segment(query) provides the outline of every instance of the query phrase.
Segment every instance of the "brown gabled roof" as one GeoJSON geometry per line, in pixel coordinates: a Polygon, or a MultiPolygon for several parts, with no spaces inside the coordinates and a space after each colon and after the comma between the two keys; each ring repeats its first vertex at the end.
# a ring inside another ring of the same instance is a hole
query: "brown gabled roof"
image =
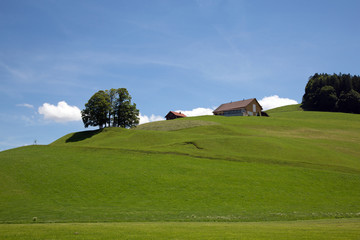
{"type": "Polygon", "coordinates": [[[167,116],[171,113],[178,117],[188,117],[186,115],[181,113],[181,112],[170,111],[165,117],[167,116]]]}
{"type": "Polygon", "coordinates": [[[227,103],[221,105],[216,109],[212,112],[214,113],[221,112],[225,111],[234,110],[245,108],[254,100],[256,100],[255,98],[251,98],[246,100],[233,102],[227,103]]]}

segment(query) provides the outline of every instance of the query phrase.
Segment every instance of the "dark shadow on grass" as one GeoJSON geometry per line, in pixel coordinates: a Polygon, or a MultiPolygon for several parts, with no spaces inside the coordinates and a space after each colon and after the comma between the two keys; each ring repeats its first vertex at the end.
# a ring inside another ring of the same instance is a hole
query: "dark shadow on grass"
{"type": "Polygon", "coordinates": [[[103,129],[100,129],[96,130],[86,131],[74,133],[72,136],[67,139],[66,138],[66,143],[73,142],[83,141],[84,140],[90,138],[95,135],[101,132],[102,132],[103,129]]]}

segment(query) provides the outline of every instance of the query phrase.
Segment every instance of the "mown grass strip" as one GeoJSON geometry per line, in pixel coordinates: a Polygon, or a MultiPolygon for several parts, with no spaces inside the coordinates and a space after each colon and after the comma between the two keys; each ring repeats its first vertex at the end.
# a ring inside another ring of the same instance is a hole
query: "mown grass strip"
{"type": "Polygon", "coordinates": [[[0,224],[0,238],[10,240],[58,239],[56,240],[81,239],[95,240],[100,239],[104,240],[123,239],[132,239],[134,240],[147,239],[167,240],[172,239],[187,239],[191,240],[204,239],[211,240],[215,239],[268,240],[286,240],[290,239],[295,240],[313,239],[322,240],[341,239],[354,240],[359,239],[360,233],[360,219],[336,219],[332,220],[300,221],[278,222],[223,223],[180,223],[169,222],[163,223],[159,222],[147,223],[80,223],[58,224],[0,224]]]}

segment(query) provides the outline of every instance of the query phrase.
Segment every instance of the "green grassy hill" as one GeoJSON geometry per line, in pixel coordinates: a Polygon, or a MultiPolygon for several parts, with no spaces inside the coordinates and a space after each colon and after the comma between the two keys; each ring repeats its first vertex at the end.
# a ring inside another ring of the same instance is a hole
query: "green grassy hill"
{"type": "Polygon", "coordinates": [[[88,131],[69,134],[46,146],[29,146],[0,152],[0,222],[31,222],[34,216],[40,222],[98,222],[131,221],[257,221],[360,217],[360,115],[336,113],[300,111],[299,104],[269,111],[270,117],[236,117],[204,116],[144,124],[135,129],[106,128],[101,131],[88,131]]]}

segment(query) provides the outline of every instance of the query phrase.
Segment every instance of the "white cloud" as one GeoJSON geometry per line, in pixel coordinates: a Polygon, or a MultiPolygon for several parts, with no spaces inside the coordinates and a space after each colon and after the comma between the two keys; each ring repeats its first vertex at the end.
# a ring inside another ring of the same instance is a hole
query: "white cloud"
{"type": "Polygon", "coordinates": [[[213,115],[213,110],[216,108],[196,108],[192,110],[184,110],[186,111],[181,110],[177,110],[176,112],[180,112],[184,114],[189,117],[195,116],[212,115],[213,115]]]}
{"type": "Polygon", "coordinates": [[[263,110],[267,110],[272,109],[278,107],[295,104],[297,104],[299,103],[295,100],[287,98],[281,98],[277,95],[272,95],[274,96],[264,97],[263,99],[259,100],[260,105],[263,107],[263,110]]]}
{"type": "Polygon", "coordinates": [[[139,124],[142,124],[150,122],[157,121],[165,120],[165,118],[161,116],[157,116],[153,114],[150,117],[146,115],[142,115],[141,113],[139,114],[140,122],[139,124]]]}
{"type": "MultiPolygon", "coordinates": [[[[180,112],[184,114],[189,117],[207,115],[213,115],[213,113],[212,113],[215,108],[196,108],[192,110],[184,110],[186,111],[181,110],[177,110],[176,112],[180,112]]],[[[147,122],[161,121],[166,119],[164,117],[152,114],[151,116],[143,115],[140,112],[139,116],[140,120],[140,124],[149,123],[147,122]]]]}
{"type": "Polygon", "coordinates": [[[33,108],[34,108],[34,106],[30,104],[24,103],[22,104],[16,104],[16,106],[20,107],[33,108]]]}
{"type": "Polygon", "coordinates": [[[63,123],[73,121],[81,121],[81,112],[79,108],[75,106],[72,106],[68,105],[65,101],[62,101],[58,102],[57,106],[48,103],[44,103],[41,107],[38,108],[39,115],[40,114],[44,115],[44,119],[63,123]]]}

